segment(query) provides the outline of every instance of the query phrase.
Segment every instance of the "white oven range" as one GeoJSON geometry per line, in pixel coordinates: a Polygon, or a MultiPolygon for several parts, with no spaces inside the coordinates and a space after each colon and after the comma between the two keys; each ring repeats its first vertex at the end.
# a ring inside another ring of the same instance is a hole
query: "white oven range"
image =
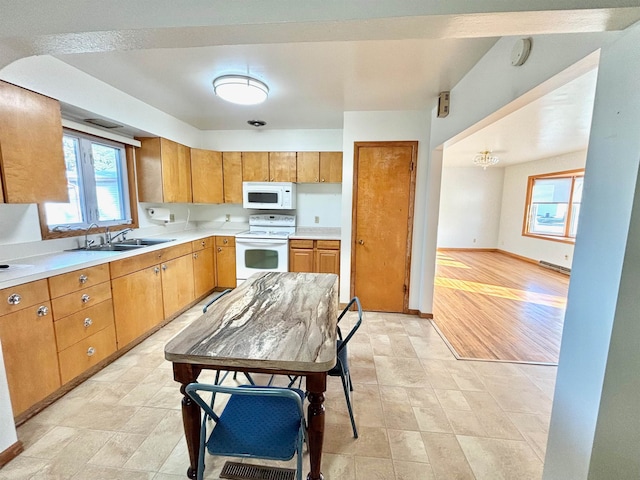
{"type": "Polygon", "coordinates": [[[295,232],[295,215],[273,214],[258,214],[249,216],[249,230],[236,234],[236,266],[237,286],[256,272],[288,272],[288,237],[295,232]]]}

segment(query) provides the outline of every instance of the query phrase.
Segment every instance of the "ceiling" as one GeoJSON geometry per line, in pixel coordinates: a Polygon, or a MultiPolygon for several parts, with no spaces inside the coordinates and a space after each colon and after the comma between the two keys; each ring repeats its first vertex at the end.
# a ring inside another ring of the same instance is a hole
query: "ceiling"
{"type": "Polygon", "coordinates": [[[445,145],[443,156],[443,165],[450,167],[472,167],[472,157],[482,150],[489,150],[500,159],[497,168],[586,149],[588,144],[595,93],[597,72],[595,68],[554,90],[514,111],[457,142],[445,145]]]}

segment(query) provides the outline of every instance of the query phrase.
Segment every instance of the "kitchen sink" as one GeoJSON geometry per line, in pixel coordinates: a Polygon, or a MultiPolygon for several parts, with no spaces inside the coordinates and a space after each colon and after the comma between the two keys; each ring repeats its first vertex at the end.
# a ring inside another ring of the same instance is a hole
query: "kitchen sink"
{"type": "Polygon", "coordinates": [[[139,238],[135,239],[130,239],[115,243],[112,245],[123,246],[134,246],[132,247],[141,246],[148,246],[160,244],[168,242],[175,240],[176,239],[152,239],[139,238]]]}
{"type": "Polygon", "coordinates": [[[131,239],[110,244],[105,244],[89,248],[81,247],[68,250],[70,251],[102,252],[109,251],[119,252],[126,251],[130,251],[150,246],[161,244],[175,240],[176,239],[131,239]]]}

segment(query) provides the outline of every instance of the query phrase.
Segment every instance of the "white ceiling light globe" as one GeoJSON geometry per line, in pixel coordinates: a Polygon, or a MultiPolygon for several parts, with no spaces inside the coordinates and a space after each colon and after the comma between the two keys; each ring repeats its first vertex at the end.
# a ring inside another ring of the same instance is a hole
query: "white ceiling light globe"
{"type": "Polygon", "coordinates": [[[253,105],[261,103],[265,101],[268,95],[269,90],[266,84],[251,77],[239,75],[227,75],[216,78],[213,82],[214,93],[221,98],[232,103],[243,105],[253,105]]]}

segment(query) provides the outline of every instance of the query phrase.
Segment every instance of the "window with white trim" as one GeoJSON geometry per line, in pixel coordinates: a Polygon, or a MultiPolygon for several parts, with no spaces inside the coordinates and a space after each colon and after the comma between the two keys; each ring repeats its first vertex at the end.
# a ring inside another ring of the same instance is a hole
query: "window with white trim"
{"type": "Polygon", "coordinates": [[[124,144],[91,135],[64,129],[63,144],[69,199],[69,203],[44,203],[44,212],[49,230],[60,232],[87,228],[91,223],[103,227],[117,225],[124,225],[132,223],[128,183],[127,163],[124,144]]]}
{"type": "Polygon", "coordinates": [[[524,223],[523,235],[541,237],[561,241],[574,242],[577,230],[583,188],[584,170],[578,170],[567,172],[561,172],[529,177],[527,200],[524,223]]]}

